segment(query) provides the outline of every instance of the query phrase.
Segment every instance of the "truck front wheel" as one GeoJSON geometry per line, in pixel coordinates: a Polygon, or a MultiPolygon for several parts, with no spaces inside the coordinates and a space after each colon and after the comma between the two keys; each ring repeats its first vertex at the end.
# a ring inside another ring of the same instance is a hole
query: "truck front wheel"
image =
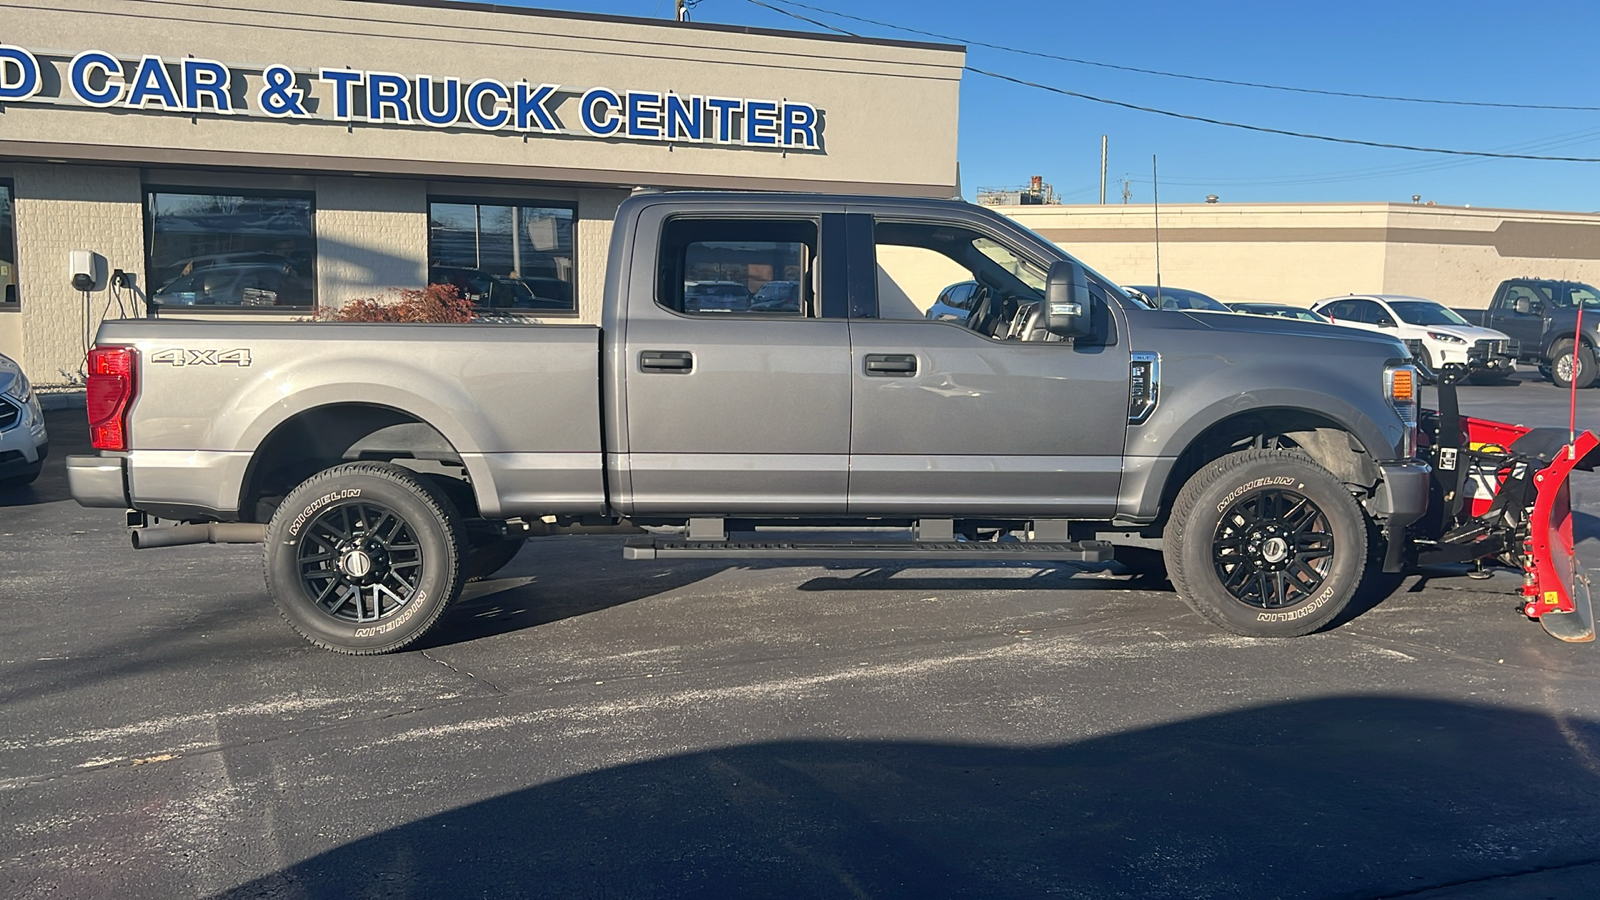
{"type": "Polygon", "coordinates": [[[278,508],[268,527],[265,556],[266,580],[275,604],[293,629],[318,646],[339,652],[362,655],[391,652],[412,644],[428,632],[460,593],[467,542],[459,513],[443,492],[408,470],[390,464],[362,462],[336,466],[319,473],[293,489],[278,508]]]}
{"type": "Polygon", "coordinates": [[[1587,388],[1595,381],[1597,369],[1594,351],[1586,344],[1579,344],[1576,358],[1574,358],[1574,342],[1569,339],[1559,341],[1551,347],[1547,364],[1550,370],[1551,381],[1559,388],[1571,388],[1575,383],[1578,388],[1587,388]]]}
{"type": "Polygon", "coordinates": [[[1291,637],[1312,633],[1334,620],[1356,594],[1368,564],[1368,525],[1365,513],[1343,484],[1307,456],[1289,450],[1251,450],[1231,453],[1204,467],[1183,486],[1174,504],[1163,547],[1168,571],[1179,596],[1200,615],[1226,630],[1253,637],[1291,637]]]}

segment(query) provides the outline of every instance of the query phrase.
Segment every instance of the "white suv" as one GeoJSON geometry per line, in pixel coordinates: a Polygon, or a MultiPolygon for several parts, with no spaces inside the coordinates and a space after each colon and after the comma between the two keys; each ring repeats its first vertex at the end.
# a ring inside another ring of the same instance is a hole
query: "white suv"
{"type": "Polygon", "coordinates": [[[1455,312],[1435,301],[1408,296],[1372,294],[1330,298],[1314,304],[1312,308],[1335,324],[1390,334],[1407,343],[1419,363],[1430,369],[1453,363],[1466,366],[1475,382],[1505,379],[1515,372],[1516,348],[1505,333],[1471,324],[1455,312]]]}
{"type": "Polygon", "coordinates": [[[48,450],[48,436],[39,402],[21,368],[10,358],[0,353],[0,489],[22,486],[30,483],[38,477],[48,450]]]}

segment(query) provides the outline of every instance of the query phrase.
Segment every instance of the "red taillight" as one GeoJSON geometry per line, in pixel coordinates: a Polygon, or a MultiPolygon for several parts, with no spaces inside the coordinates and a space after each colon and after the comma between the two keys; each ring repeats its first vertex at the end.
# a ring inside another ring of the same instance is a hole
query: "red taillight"
{"type": "Polygon", "coordinates": [[[137,351],[129,347],[96,347],[90,351],[88,359],[88,376],[86,388],[86,403],[92,446],[102,450],[127,450],[126,411],[134,395],[137,351]]]}

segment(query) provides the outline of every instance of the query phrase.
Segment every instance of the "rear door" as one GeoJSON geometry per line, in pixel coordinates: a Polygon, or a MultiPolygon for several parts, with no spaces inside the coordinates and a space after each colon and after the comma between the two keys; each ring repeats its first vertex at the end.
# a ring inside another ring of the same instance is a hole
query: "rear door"
{"type": "MultiPolygon", "coordinates": [[[[851,393],[848,324],[842,313],[824,317],[821,269],[828,261],[822,245],[821,213],[658,213],[647,210],[639,233],[657,235],[653,264],[635,274],[629,287],[625,341],[626,477],[619,507],[634,514],[771,515],[842,514],[846,505],[851,393]],[[748,299],[770,283],[787,281],[800,285],[798,304],[752,308],[748,299]],[[740,303],[700,302],[712,295],[742,297],[740,303]]],[[[651,249],[640,249],[635,258],[649,260],[651,249]]]]}
{"type": "Polygon", "coordinates": [[[916,219],[888,210],[872,218],[851,216],[866,227],[852,230],[852,273],[867,267],[868,302],[855,304],[850,322],[852,403],[849,510],[852,515],[981,515],[1044,517],[1108,517],[1114,512],[1120,480],[1128,403],[1129,352],[1119,309],[1102,295],[1097,302],[1104,333],[1100,339],[1067,343],[1021,333],[1026,304],[1042,299],[1047,253],[981,220],[916,219]],[[926,313],[949,285],[977,280],[987,296],[970,298],[967,319],[928,320],[926,313]]]}

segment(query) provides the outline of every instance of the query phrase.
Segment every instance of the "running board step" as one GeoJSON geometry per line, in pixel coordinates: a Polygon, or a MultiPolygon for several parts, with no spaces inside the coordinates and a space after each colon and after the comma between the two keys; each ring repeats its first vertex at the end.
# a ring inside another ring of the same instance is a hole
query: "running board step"
{"type": "Polygon", "coordinates": [[[1114,557],[1111,543],[1100,541],[1053,542],[1008,542],[1004,543],[943,541],[823,542],[789,541],[696,541],[635,538],[624,544],[623,557],[628,560],[643,560],[677,558],[711,558],[827,560],[917,558],[951,560],[1003,560],[1020,559],[1074,562],[1106,562],[1114,557]]]}

